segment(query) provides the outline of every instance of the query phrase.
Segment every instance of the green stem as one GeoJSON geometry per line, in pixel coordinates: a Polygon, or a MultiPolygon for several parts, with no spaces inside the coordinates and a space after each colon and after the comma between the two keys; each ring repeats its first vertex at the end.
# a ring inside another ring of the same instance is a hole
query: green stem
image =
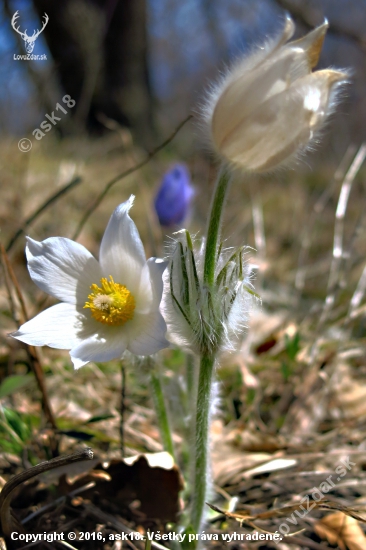
{"type": "Polygon", "coordinates": [[[152,392],[154,404],[162,440],[163,444],[164,450],[171,454],[175,458],[174,447],[171,432],[164,396],[161,384],[161,380],[158,372],[152,370],[151,375],[152,392]]]}
{"type": "MultiPolygon", "coordinates": [[[[195,464],[193,484],[193,494],[190,523],[194,531],[198,533],[201,525],[207,490],[208,478],[209,426],[210,400],[216,353],[211,353],[207,350],[202,350],[197,397],[195,439],[195,464]]],[[[204,263],[204,281],[214,292],[215,276],[215,270],[217,262],[217,253],[220,236],[221,223],[224,204],[229,184],[229,175],[226,169],[222,167],[217,181],[211,208],[207,236],[204,263]]]]}
{"type": "Polygon", "coordinates": [[[195,360],[193,355],[189,354],[187,354],[186,359],[186,377],[187,387],[188,401],[191,403],[189,404],[193,403],[192,398],[194,397],[195,385],[195,360]]]}
{"type": "Polygon", "coordinates": [[[123,361],[121,361],[121,391],[120,414],[120,445],[122,457],[125,457],[125,438],[124,421],[126,405],[125,403],[126,397],[126,375],[125,366],[123,361]]]}
{"type": "Polygon", "coordinates": [[[212,287],[215,280],[215,272],[217,249],[220,235],[221,221],[224,204],[229,182],[229,175],[226,169],[222,168],[217,181],[212,204],[208,228],[204,264],[204,282],[212,287]]]}
{"type": "Polygon", "coordinates": [[[195,533],[199,533],[204,508],[207,489],[208,444],[210,400],[212,380],[214,371],[215,357],[207,354],[201,357],[200,373],[199,376],[197,402],[195,444],[195,466],[193,486],[194,493],[191,514],[191,525],[195,533]]]}

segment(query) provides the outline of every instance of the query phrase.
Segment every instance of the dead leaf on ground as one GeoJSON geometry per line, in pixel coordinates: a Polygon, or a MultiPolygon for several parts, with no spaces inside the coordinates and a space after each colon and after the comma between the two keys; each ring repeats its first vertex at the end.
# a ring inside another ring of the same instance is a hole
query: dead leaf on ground
{"type": "Polygon", "coordinates": [[[342,512],[336,512],[325,517],[316,523],[315,528],[316,533],[323,539],[327,540],[330,544],[334,545],[337,544],[341,550],[364,550],[366,547],[366,537],[357,520],[351,517],[346,515],[342,512]]]}
{"type": "Polygon", "coordinates": [[[80,486],[84,486],[92,481],[95,483],[94,487],[83,492],[81,496],[94,502],[104,500],[109,504],[130,515],[138,517],[140,521],[155,519],[163,524],[177,521],[177,516],[180,511],[179,500],[179,492],[183,488],[181,476],[177,467],[168,453],[149,453],[118,461],[114,460],[107,466],[101,462],[94,467],[100,473],[96,477],[92,472],[80,477],[72,484],[64,475],[60,480],[59,486],[62,492],[67,494],[80,486]],[[101,476],[102,471],[108,475],[101,476]]]}
{"type": "Polygon", "coordinates": [[[330,397],[329,408],[334,418],[351,419],[361,419],[365,417],[366,411],[366,384],[362,376],[357,375],[357,371],[347,364],[340,362],[335,367],[334,373],[330,382],[330,397]]]}

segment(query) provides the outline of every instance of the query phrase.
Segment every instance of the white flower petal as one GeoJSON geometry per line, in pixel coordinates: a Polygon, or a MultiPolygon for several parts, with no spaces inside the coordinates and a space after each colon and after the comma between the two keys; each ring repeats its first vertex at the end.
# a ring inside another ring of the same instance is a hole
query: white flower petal
{"type": "Polygon", "coordinates": [[[54,348],[65,349],[69,349],[76,345],[81,339],[84,336],[85,332],[82,314],[76,310],[75,306],[65,303],[60,303],[45,310],[31,320],[22,325],[17,332],[10,334],[15,338],[30,345],[37,346],[47,345],[54,348]]]}
{"type": "Polygon", "coordinates": [[[281,34],[276,38],[272,41],[269,42],[272,52],[276,51],[288,41],[293,35],[295,31],[295,25],[290,15],[286,13],[284,27],[281,34]]]}
{"type": "Polygon", "coordinates": [[[306,146],[308,142],[319,128],[332,106],[330,99],[334,86],[345,80],[345,73],[337,71],[326,70],[313,73],[301,78],[287,90],[270,98],[262,104],[233,131],[222,150],[224,154],[234,162],[257,172],[269,170],[289,159],[296,151],[306,146]]]}
{"type": "Polygon", "coordinates": [[[300,48],[306,52],[310,67],[313,68],[317,65],[322,48],[326,32],[329,26],[329,25],[326,19],[323,24],[319,26],[300,39],[293,41],[287,46],[293,48],[300,48]]]}
{"type": "Polygon", "coordinates": [[[77,369],[91,361],[100,362],[108,361],[113,359],[117,359],[121,357],[126,348],[126,336],[122,327],[103,327],[99,334],[93,334],[71,349],[70,353],[75,369],[77,369]]]}
{"type": "Polygon", "coordinates": [[[132,195],[129,200],[118,206],[112,215],[110,219],[102,240],[100,251],[100,264],[105,277],[112,276],[116,282],[125,285],[134,296],[138,291],[142,269],[146,261],[144,249],[136,226],[128,214],[134,199],[132,195]]]}
{"type": "Polygon", "coordinates": [[[306,54],[302,49],[288,49],[278,52],[276,56],[270,58],[263,65],[248,73],[239,65],[228,78],[228,85],[221,95],[214,109],[212,120],[212,135],[215,146],[219,149],[225,147],[226,141],[232,139],[232,135],[244,124],[251,113],[271,97],[284,91],[297,79],[304,76],[310,72],[306,54]]]}
{"type": "MultiPolygon", "coordinates": [[[[286,42],[292,37],[295,31],[295,25],[291,18],[287,15],[285,19],[285,24],[281,33],[272,39],[270,39],[262,46],[254,51],[247,57],[234,66],[232,73],[238,73],[238,77],[243,71],[247,74],[253,71],[263,63],[272,58],[277,56],[278,51],[281,51],[286,42]]],[[[227,77],[223,79],[223,84],[226,84],[227,77]]]]}
{"type": "Polygon", "coordinates": [[[136,304],[135,313],[146,314],[150,312],[154,299],[154,294],[153,287],[151,282],[150,273],[149,263],[147,261],[141,270],[140,277],[139,286],[137,292],[134,293],[135,302],[136,304]]]}
{"type": "Polygon", "coordinates": [[[85,247],[69,239],[58,237],[51,238],[38,242],[28,237],[26,251],[30,276],[40,289],[60,300],[72,304],[84,305],[90,291],[90,284],[98,283],[102,275],[98,262],[85,247]]]}
{"type": "Polygon", "coordinates": [[[149,268],[150,278],[153,289],[155,299],[159,305],[163,291],[164,286],[163,279],[163,274],[166,268],[167,268],[168,262],[162,260],[158,258],[152,258],[148,259],[147,264],[149,268]]]}
{"type": "Polygon", "coordinates": [[[136,313],[141,313],[146,314],[153,308],[158,308],[161,301],[164,286],[162,276],[168,264],[169,263],[157,258],[150,258],[146,263],[141,273],[140,284],[138,292],[135,296],[136,302],[136,313]]]}
{"type": "Polygon", "coordinates": [[[78,358],[74,357],[71,357],[72,362],[75,370],[77,370],[82,367],[86,365],[89,361],[82,360],[78,358]]]}
{"type": "Polygon", "coordinates": [[[137,355],[142,355],[144,356],[153,354],[169,346],[169,342],[166,340],[165,336],[167,329],[165,321],[159,311],[153,310],[152,312],[146,315],[136,314],[129,327],[127,322],[125,326],[128,331],[128,337],[129,341],[127,347],[129,351],[137,355]]]}

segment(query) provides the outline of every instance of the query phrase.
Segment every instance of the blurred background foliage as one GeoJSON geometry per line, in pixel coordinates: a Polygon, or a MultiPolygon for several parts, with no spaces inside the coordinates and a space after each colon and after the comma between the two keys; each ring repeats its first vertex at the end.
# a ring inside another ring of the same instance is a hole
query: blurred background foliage
{"type": "Polygon", "coordinates": [[[0,44],[1,62],[0,75],[1,86],[0,127],[1,134],[24,135],[38,126],[45,114],[53,111],[57,102],[66,93],[76,100],[76,108],[57,125],[56,131],[63,136],[87,131],[98,135],[106,130],[106,117],[131,128],[135,137],[144,147],[151,148],[163,131],[173,127],[202,101],[206,89],[233,60],[279,30],[285,10],[291,13],[297,25],[298,37],[328,18],[330,26],[320,60],[320,68],[330,66],[352,69],[352,82],[332,127],[335,131],[327,133],[328,151],[339,156],[351,140],[362,141],[365,137],[365,95],[366,63],[365,58],[366,0],[184,0],[64,0],[58,3],[47,0],[2,0],[0,44]],[[20,30],[40,28],[40,20],[45,11],[49,16],[49,23],[36,42],[34,54],[47,53],[47,60],[35,62],[14,61],[13,54],[24,53],[22,38],[11,29],[10,20],[16,9],[20,12],[20,30]]]}

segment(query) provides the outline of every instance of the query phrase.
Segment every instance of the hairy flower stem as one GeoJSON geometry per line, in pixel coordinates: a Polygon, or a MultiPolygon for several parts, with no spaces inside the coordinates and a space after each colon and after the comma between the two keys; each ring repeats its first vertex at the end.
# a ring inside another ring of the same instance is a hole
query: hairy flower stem
{"type": "MultiPolygon", "coordinates": [[[[200,531],[207,490],[209,438],[209,424],[210,400],[215,361],[215,354],[207,350],[202,352],[198,385],[195,434],[195,457],[193,487],[194,492],[191,513],[191,526],[196,533],[200,531]]],[[[225,199],[229,184],[229,176],[227,171],[223,168],[220,173],[216,186],[209,220],[204,262],[204,283],[213,290],[215,279],[215,270],[217,259],[217,252],[220,236],[221,221],[225,199]]]]}
{"type": "Polygon", "coordinates": [[[218,180],[216,184],[213,201],[211,207],[211,211],[207,233],[207,237],[204,264],[204,282],[210,286],[213,286],[215,278],[215,269],[217,257],[217,251],[220,235],[221,221],[224,204],[230,180],[229,175],[226,169],[222,168],[220,172],[218,180]]]}
{"type": "Polygon", "coordinates": [[[175,458],[174,447],[171,432],[168,415],[167,411],[159,373],[153,370],[151,376],[152,393],[155,410],[157,417],[158,423],[163,444],[164,450],[171,454],[175,458]]]}
{"type": "Polygon", "coordinates": [[[187,389],[188,401],[190,405],[194,402],[192,398],[196,397],[195,396],[195,360],[193,355],[189,354],[188,354],[186,358],[186,375],[187,389]]]}
{"type": "Polygon", "coordinates": [[[195,465],[193,487],[194,493],[191,514],[191,525],[195,533],[199,533],[205,502],[207,487],[208,453],[208,441],[210,400],[212,381],[215,361],[215,357],[207,354],[201,357],[201,362],[198,386],[196,420],[195,447],[195,465]]]}

